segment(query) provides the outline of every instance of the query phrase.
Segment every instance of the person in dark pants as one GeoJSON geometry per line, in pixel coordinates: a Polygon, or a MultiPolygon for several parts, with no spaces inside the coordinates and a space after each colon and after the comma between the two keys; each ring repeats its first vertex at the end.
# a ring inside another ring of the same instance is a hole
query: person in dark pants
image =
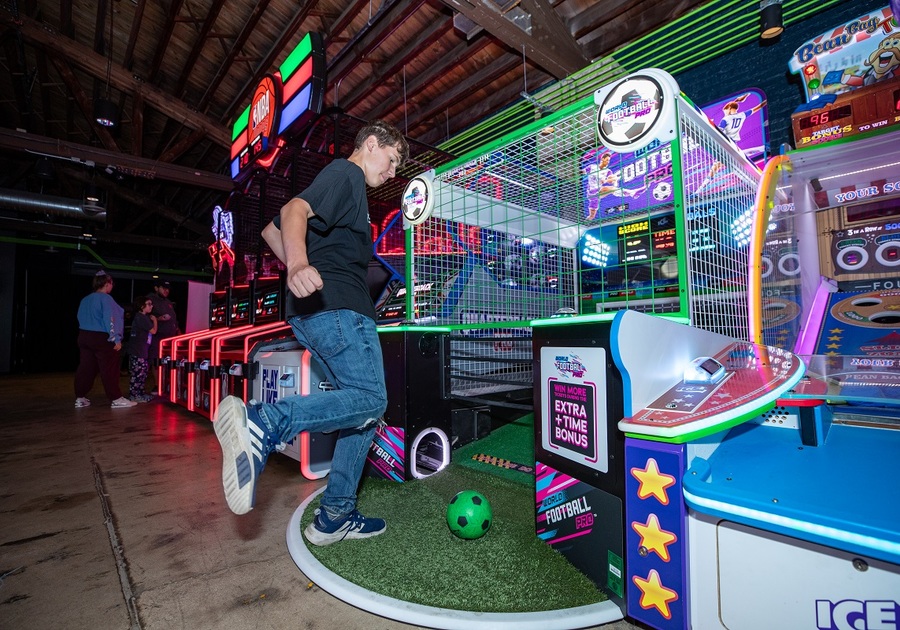
{"type": "Polygon", "coordinates": [[[408,144],[397,128],[378,120],[363,127],[356,136],[354,152],[346,159],[335,159],[322,170],[312,183],[282,208],[278,217],[263,230],[263,238],[287,268],[288,320],[298,341],[315,356],[336,388],[326,395],[285,397],[272,404],[246,404],[236,396],[225,397],[218,409],[213,426],[223,450],[223,487],[229,508],[240,515],[254,507],[256,482],[271,451],[302,431],[339,431],[326,488],[312,523],[303,532],[308,541],[319,546],[341,541],[376,536],[387,530],[384,519],[363,516],[356,508],[357,492],[367,453],[387,405],[383,359],[375,323],[375,311],[366,283],[367,265],[373,254],[366,186],[378,187],[394,176],[408,154],[408,144]]]}
{"type": "Polygon", "coordinates": [[[140,296],[134,300],[132,307],[134,312],[130,336],[124,347],[129,358],[130,389],[129,394],[130,399],[135,402],[149,402],[153,397],[145,392],[145,386],[149,372],[148,353],[153,334],[157,331],[157,320],[150,312],[153,305],[152,301],[144,296],[140,296]]]}
{"type": "Polygon", "coordinates": [[[146,296],[152,303],[151,314],[157,319],[157,332],[153,334],[148,355],[153,365],[159,357],[159,345],[161,340],[182,334],[177,321],[174,304],[168,297],[170,292],[170,283],[165,280],[156,280],[153,291],[146,296]]]}
{"type": "Polygon", "coordinates": [[[91,403],[87,396],[93,385],[95,378],[99,373],[105,393],[111,402],[111,408],[134,407],[137,403],[123,397],[119,383],[120,352],[124,327],[124,311],[110,295],[113,287],[113,278],[101,269],[93,278],[93,292],[82,299],[77,312],[79,324],[78,345],[80,353],[79,365],[76,371],[74,385],[76,398],[75,407],[88,407],[91,403]]]}

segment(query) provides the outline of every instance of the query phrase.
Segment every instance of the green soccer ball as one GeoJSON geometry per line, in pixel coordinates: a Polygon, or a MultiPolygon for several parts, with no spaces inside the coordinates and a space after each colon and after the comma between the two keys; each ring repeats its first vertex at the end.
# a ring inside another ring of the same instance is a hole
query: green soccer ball
{"type": "Polygon", "coordinates": [[[450,531],[459,538],[470,540],[480,538],[490,529],[492,522],[492,508],[486,497],[477,491],[465,490],[455,495],[448,505],[447,514],[447,521],[450,531]]]}

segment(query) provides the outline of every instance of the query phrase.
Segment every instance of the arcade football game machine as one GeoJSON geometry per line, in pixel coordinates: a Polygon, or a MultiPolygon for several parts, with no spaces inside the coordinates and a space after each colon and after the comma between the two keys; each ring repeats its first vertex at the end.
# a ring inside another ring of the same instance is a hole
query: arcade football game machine
{"type": "MultiPolygon", "coordinates": [[[[399,209],[387,214],[381,226],[381,232],[374,241],[374,254],[367,279],[375,307],[379,338],[385,364],[385,375],[388,403],[384,418],[386,425],[378,429],[367,459],[367,475],[400,482],[429,476],[449,465],[453,438],[451,427],[451,409],[445,366],[449,358],[447,330],[443,328],[412,325],[426,323],[422,318],[407,316],[404,219],[399,209]]],[[[430,292],[429,283],[415,283],[414,291],[419,295],[430,292]]]]}
{"type": "MultiPolygon", "coordinates": [[[[438,171],[424,174],[407,187],[404,200],[412,252],[408,275],[433,287],[427,306],[411,297],[407,312],[451,329],[451,392],[455,396],[487,396],[492,388],[512,387],[518,378],[532,388],[535,428],[537,533],[600,586],[621,609],[628,597],[638,602],[637,618],[641,596],[629,594],[629,564],[648,575],[640,545],[625,542],[633,521],[647,521],[647,505],[634,491],[634,504],[626,510],[627,467],[644,467],[648,456],[638,453],[639,461],[627,462],[626,441],[615,425],[623,416],[623,377],[612,360],[612,320],[617,312],[630,308],[731,336],[746,336],[746,295],[747,241],[742,235],[755,197],[759,172],[682,93],[670,75],[652,69],[631,75],[598,91],[595,95],[438,171]]],[[[683,531],[684,511],[675,504],[666,527],[683,531]]]]}

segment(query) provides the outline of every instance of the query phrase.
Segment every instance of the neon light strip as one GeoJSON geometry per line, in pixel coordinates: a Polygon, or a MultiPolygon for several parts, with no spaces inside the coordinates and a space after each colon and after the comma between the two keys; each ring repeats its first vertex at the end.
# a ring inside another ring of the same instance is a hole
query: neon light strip
{"type": "Polygon", "coordinates": [[[234,158],[231,163],[231,175],[232,179],[236,179],[238,176],[240,171],[239,164],[239,158],[234,158]]]}
{"type": "Polygon", "coordinates": [[[747,289],[749,324],[748,338],[752,343],[763,345],[762,306],[762,253],[771,214],[775,201],[777,182],[783,168],[790,168],[790,159],[785,155],[778,155],[770,159],[765,166],[755,200],[749,253],[750,267],[748,271],[748,291],[747,289]]]}
{"type": "Polygon", "coordinates": [[[289,78],[296,69],[310,57],[312,49],[311,33],[307,33],[281,65],[279,70],[284,82],[289,78]]]}
{"type": "Polygon", "coordinates": [[[818,340],[818,333],[826,314],[826,307],[831,291],[829,290],[830,286],[827,280],[822,279],[817,289],[802,333],[795,343],[795,348],[793,352],[798,355],[808,356],[814,354],[816,344],[818,340]]]}
{"type": "Polygon", "coordinates": [[[291,78],[283,83],[283,89],[282,102],[285,103],[289,102],[302,86],[312,78],[313,66],[313,59],[310,58],[300,67],[299,71],[294,74],[291,78]]]}
{"type": "Polygon", "coordinates": [[[685,500],[690,506],[702,512],[708,511],[713,514],[731,516],[748,521],[767,524],[784,529],[803,533],[812,536],[878,551],[895,556],[900,556],[900,543],[895,543],[871,536],[854,533],[828,526],[815,524],[800,520],[718,501],[699,497],[683,489],[685,500]]]}
{"type": "Polygon", "coordinates": [[[235,122],[232,131],[232,142],[236,139],[247,129],[249,122],[249,114],[251,106],[249,104],[246,109],[242,112],[235,122]]]}
{"type": "Polygon", "coordinates": [[[312,86],[311,84],[307,84],[285,107],[282,114],[278,133],[281,134],[301,115],[309,110],[312,86]]]}

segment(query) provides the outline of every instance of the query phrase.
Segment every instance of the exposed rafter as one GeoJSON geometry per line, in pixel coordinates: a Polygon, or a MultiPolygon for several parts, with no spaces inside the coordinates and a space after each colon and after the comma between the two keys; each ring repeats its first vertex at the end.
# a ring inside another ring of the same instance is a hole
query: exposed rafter
{"type": "Polygon", "coordinates": [[[590,61],[554,10],[543,0],[525,0],[504,2],[505,10],[501,10],[501,5],[493,0],[441,0],[447,5],[481,27],[515,51],[524,52],[525,57],[557,79],[562,79],[588,65],[590,61]],[[528,32],[514,22],[511,10],[515,8],[520,10],[519,15],[527,15],[530,19],[528,32]]]}

